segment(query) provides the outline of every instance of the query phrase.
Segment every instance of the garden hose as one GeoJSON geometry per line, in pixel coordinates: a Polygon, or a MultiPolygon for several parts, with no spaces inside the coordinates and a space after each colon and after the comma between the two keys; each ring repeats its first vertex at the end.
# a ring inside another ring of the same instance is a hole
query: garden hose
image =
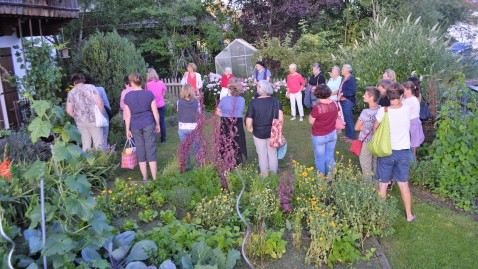
{"type": "Polygon", "coordinates": [[[250,267],[250,268],[255,269],[255,268],[249,260],[246,255],[245,250],[245,246],[247,239],[250,235],[251,234],[251,230],[250,226],[243,216],[242,215],[239,209],[239,204],[243,194],[245,190],[245,183],[243,178],[240,172],[236,167],[236,171],[238,175],[242,182],[242,189],[236,201],[236,210],[241,220],[246,226],[246,234],[242,242],[242,247],[241,251],[244,259],[246,262],[250,267]]]}
{"type": "Polygon", "coordinates": [[[9,243],[13,246],[12,247],[8,254],[7,259],[7,265],[9,269],[14,269],[14,268],[11,261],[12,259],[13,253],[15,248],[15,244],[13,240],[4,232],[3,227],[3,212],[0,211],[0,233],[3,238],[9,243]]]}

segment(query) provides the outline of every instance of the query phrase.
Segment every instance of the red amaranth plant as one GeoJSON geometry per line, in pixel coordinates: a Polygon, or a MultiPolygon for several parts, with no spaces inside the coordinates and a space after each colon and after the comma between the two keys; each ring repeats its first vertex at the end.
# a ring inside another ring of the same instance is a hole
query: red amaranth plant
{"type": "Polygon", "coordinates": [[[285,174],[281,177],[280,183],[277,188],[277,190],[280,200],[280,207],[283,212],[287,213],[291,213],[292,211],[291,201],[292,199],[294,188],[294,176],[290,172],[285,174]]]}
{"type": "MultiPolygon", "coordinates": [[[[204,110],[204,101],[201,94],[199,99],[201,110],[197,117],[197,128],[182,142],[178,148],[178,160],[180,172],[184,172],[185,167],[187,164],[187,157],[190,152],[191,146],[196,144],[198,148],[196,156],[196,163],[200,166],[207,164],[213,165],[219,174],[222,187],[226,189],[228,185],[226,177],[227,172],[236,167],[236,154],[240,154],[238,145],[234,138],[238,132],[235,126],[238,118],[231,118],[227,120],[223,120],[215,115],[211,115],[208,119],[204,110]]],[[[217,107],[217,99],[216,101],[216,109],[217,107]]]]}

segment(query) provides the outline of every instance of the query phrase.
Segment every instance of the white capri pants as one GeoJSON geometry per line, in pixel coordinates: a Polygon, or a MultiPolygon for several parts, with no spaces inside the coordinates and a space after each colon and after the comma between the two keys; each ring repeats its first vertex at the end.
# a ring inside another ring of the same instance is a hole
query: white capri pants
{"type": "Polygon", "coordinates": [[[290,98],[291,110],[291,114],[294,118],[296,115],[296,102],[298,107],[300,117],[302,117],[304,116],[304,112],[302,98],[302,91],[298,91],[300,92],[294,94],[290,93],[289,94],[290,98]]]}

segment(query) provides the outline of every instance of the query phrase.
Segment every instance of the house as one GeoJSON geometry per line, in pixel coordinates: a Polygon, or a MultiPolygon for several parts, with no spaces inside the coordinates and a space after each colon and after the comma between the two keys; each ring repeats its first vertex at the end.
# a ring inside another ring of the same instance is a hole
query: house
{"type": "Polygon", "coordinates": [[[15,106],[18,104],[19,96],[16,88],[12,87],[3,79],[7,73],[21,77],[25,75],[25,70],[20,68],[22,63],[16,61],[14,46],[22,46],[21,38],[28,37],[33,37],[55,35],[61,32],[61,28],[71,20],[79,17],[78,0],[0,0],[0,76],[2,79],[0,85],[0,129],[7,129],[19,126],[19,117],[15,110],[15,106]]]}

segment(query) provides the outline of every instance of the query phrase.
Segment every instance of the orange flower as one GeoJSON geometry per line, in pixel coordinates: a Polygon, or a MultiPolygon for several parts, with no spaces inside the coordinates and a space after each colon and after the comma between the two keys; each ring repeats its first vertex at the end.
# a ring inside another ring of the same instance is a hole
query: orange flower
{"type": "Polygon", "coordinates": [[[0,176],[5,177],[10,180],[12,177],[10,170],[11,164],[11,163],[8,159],[6,152],[5,152],[4,156],[4,160],[0,165],[0,176]]]}

